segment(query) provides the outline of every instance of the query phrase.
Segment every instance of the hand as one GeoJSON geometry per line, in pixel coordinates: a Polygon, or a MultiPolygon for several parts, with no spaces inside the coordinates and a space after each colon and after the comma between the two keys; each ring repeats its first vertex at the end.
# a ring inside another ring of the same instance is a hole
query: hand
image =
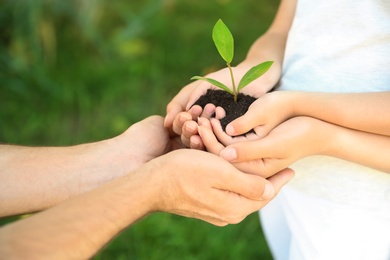
{"type": "Polygon", "coordinates": [[[130,126],[125,132],[118,136],[109,140],[109,148],[104,149],[105,153],[110,152],[109,156],[111,161],[110,174],[114,177],[121,176],[136,169],[149,161],[170,151],[184,147],[179,137],[163,126],[163,117],[159,116],[151,116],[130,126]]]}
{"type": "Polygon", "coordinates": [[[63,201],[99,187],[104,184],[133,171],[152,159],[165,153],[182,146],[179,138],[170,135],[167,129],[163,127],[163,117],[153,116],[133,125],[125,133],[113,138],[97,142],[65,147],[30,147],[3,145],[0,146],[1,159],[0,164],[0,216],[14,215],[40,211],[58,204],[63,201]]]}
{"type": "MultiPolygon", "coordinates": [[[[224,132],[223,131],[220,123],[218,119],[213,119],[210,121],[204,118],[200,118],[199,121],[199,130],[198,130],[205,148],[210,152],[214,154],[219,155],[225,150],[225,145],[247,141],[256,140],[258,139],[255,134],[249,134],[246,136],[235,137],[231,137],[224,132]]],[[[258,175],[262,177],[267,178],[275,174],[275,172],[270,171],[266,169],[263,160],[247,160],[249,161],[232,162],[233,165],[238,169],[245,172],[258,175]]]]}
{"type": "Polygon", "coordinates": [[[266,136],[270,131],[283,122],[292,117],[295,116],[294,111],[294,92],[288,91],[277,91],[265,94],[252,103],[247,112],[242,116],[233,121],[227,125],[226,130],[227,134],[234,136],[240,135],[253,129],[256,134],[259,138],[266,136]]]}
{"type": "Polygon", "coordinates": [[[122,134],[115,138],[115,142],[119,147],[115,148],[122,152],[128,151],[129,157],[136,158],[135,162],[139,165],[143,164],[170,151],[184,147],[179,138],[163,126],[163,117],[159,116],[152,116],[134,124],[130,127],[122,134]]]}
{"type": "Polygon", "coordinates": [[[181,149],[155,159],[148,163],[149,172],[159,179],[155,182],[160,186],[155,187],[158,200],[152,210],[166,211],[188,217],[197,218],[219,226],[240,222],[249,214],[263,207],[278,193],[282,186],[292,178],[293,174],[292,170],[285,170],[275,175],[267,180],[258,176],[244,173],[238,170],[232,165],[221,158],[213,154],[201,151],[185,149],[181,149]]]}
{"type": "MultiPolygon", "coordinates": [[[[262,172],[262,176],[266,176],[279,171],[287,167],[299,159],[308,156],[318,154],[326,154],[326,151],[330,150],[334,136],[336,126],[310,117],[294,117],[281,124],[271,131],[266,137],[251,141],[246,141],[233,143],[220,151],[220,156],[229,161],[235,163],[253,161],[262,167],[258,170],[262,172]]],[[[216,136],[223,134],[217,130],[216,136]]]]}
{"type": "Polygon", "coordinates": [[[202,141],[198,134],[198,128],[197,121],[199,117],[210,118],[214,113],[216,109],[213,104],[207,104],[203,110],[200,106],[194,106],[187,112],[180,112],[176,117],[173,123],[172,130],[178,135],[180,135],[182,143],[187,147],[189,147],[193,149],[204,150],[204,146],[202,141]]]}
{"type": "MultiPolygon", "coordinates": [[[[184,87],[172,100],[167,107],[167,113],[164,126],[168,127],[172,127],[174,120],[180,112],[188,111],[198,98],[206,93],[208,89],[218,89],[218,88],[204,81],[198,80],[184,87]]],[[[273,86],[273,80],[271,79],[275,73],[267,73],[244,88],[242,92],[246,94],[251,95],[257,98],[270,90],[273,86]]],[[[221,82],[228,86],[232,86],[230,73],[226,67],[216,72],[208,74],[206,77],[212,78],[221,82]]],[[[245,61],[233,68],[234,76],[237,84],[245,73],[251,68],[251,64],[245,61]]],[[[198,111],[198,117],[202,113],[198,111]]],[[[271,68],[271,71],[275,70],[271,68]]]]}

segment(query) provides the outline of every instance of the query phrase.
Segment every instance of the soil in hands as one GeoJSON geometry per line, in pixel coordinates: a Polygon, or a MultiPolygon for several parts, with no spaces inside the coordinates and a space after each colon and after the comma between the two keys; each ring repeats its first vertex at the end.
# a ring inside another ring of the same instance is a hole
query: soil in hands
{"type": "Polygon", "coordinates": [[[250,106],[256,99],[254,97],[240,93],[238,94],[237,98],[237,102],[234,102],[233,95],[225,91],[221,90],[213,90],[209,89],[206,94],[200,97],[193,105],[198,105],[203,108],[209,103],[213,103],[216,107],[220,106],[226,111],[226,116],[220,120],[222,128],[225,131],[226,126],[232,121],[237,118],[245,114],[250,106]]]}

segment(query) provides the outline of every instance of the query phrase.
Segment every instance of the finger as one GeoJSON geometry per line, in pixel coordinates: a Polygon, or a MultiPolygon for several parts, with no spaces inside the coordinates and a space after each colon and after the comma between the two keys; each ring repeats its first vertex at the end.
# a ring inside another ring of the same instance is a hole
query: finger
{"type": "Polygon", "coordinates": [[[266,179],[259,176],[242,172],[234,168],[236,170],[228,172],[221,177],[220,178],[220,184],[215,188],[223,189],[239,194],[244,197],[253,200],[261,200],[265,197],[270,197],[274,195],[275,189],[273,186],[273,184],[266,179]]]}
{"type": "Polygon", "coordinates": [[[217,107],[215,110],[216,115],[215,118],[220,120],[221,119],[225,117],[226,115],[226,114],[225,110],[221,107],[217,107]]]}
{"type": "Polygon", "coordinates": [[[206,150],[206,148],[201,137],[198,135],[193,135],[192,137],[191,135],[190,142],[190,148],[198,150],[206,150]]]}
{"type": "Polygon", "coordinates": [[[264,161],[261,159],[257,159],[259,160],[254,160],[246,162],[233,163],[234,166],[241,171],[247,173],[257,175],[261,177],[266,178],[270,177],[269,171],[266,170],[265,167],[264,161]]]}
{"type": "MultiPolygon", "coordinates": [[[[226,126],[226,131],[229,135],[234,136],[240,135],[250,131],[252,129],[257,126],[262,125],[264,120],[260,113],[256,107],[255,103],[253,103],[249,108],[247,112],[242,116],[234,120],[226,126]]],[[[264,113],[263,111],[260,112],[264,113]]]]}
{"type": "Polygon", "coordinates": [[[207,83],[205,83],[201,81],[197,81],[193,83],[196,84],[196,88],[193,91],[189,97],[187,107],[186,105],[186,110],[190,110],[189,109],[201,96],[206,94],[207,90],[211,88],[211,85],[207,83]]]}
{"type": "Polygon", "coordinates": [[[182,130],[185,123],[185,122],[190,121],[192,120],[192,116],[189,113],[185,112],[180,112],[176,117],[173,122],[172,127],[173,131],[178,135],[180,135],[182,134],[182,130]]]}
{"type": "Polygon", "coordinates": [[[261,178],[256,181],[253,177],[253,186],[247,186],[248,190],[248,194],[246,195],[250,195],[253,197],[247,197],[247,198],[260,200],[264,200],[264,201],[273,199],[279,192],[283,186],[289,182],[294,176],[294,171],[290,167],[278,172],[271,177],[267,179],[265,179],[255,175],[247,174],[248,177],[252,177],[250,176],[261,178]],[[257,185],[257,191],[255,189],[257,185]]]}
{"type": "Polygon", "coordinates": [[[198,105],[195,105],[191,107],[188,111],[188,112],[192,117],[192,118],[195,122],[199,116],[200,117],[203,111],[202,107],[198,105]]]}
{"type": "Polygon", "coordinates": [[[179,113],[186,110],[186,107],[189,101],[190,96],[192,92],[196,89],[197,85],[195,82],[193,82],[180,90],[178,94],[171,100],[167,106],[167,113],[164,122],[164,126],[167,127],[171,127],[178,113],[179,113]]]}
{"type": "Polygon", "coordinates": [[[211,118],[214,113],[215,113],[215,109],[216,109],[214,104],[213,104],[210,103],[205,106],[201,115],[201,117],[207,118],[211,118]]]}
{"type": "MultiPolygon", "coordinates": [[[[273,185],[276,194],[280,191],[282,187],[286,184],[294,177],[295,173],[292,169],[288,168],[286,168],[271,176],[273,177],[268,178],[268,181],[273,185]]],[[[265,198],[264,194],[263,196],[263,200],[265,198]]]]}
{"type": "Polygon", "coordinates": [[[249,141],[254,141],[259,139],[262,138],[255,133],[251,132],[245,135],[245,136],[248,142],[249,141]]]}
{"type": "Polygon", "coordinates": [[[254,127],[253,130],[258,137],[259,138],[263,138],[269,134],[272,129],[272,128],[271,124],[266,124],[268,125],[262,125],[254,127]]]}
{"type": "Polygon", "coordinates": [[[191,147],[191,137],[197,135],[198,135],[198,126],[196,122],[191,120],[192,121],[186,121],[183,126],[182,129],[181,140],[183,144],[187,147],[191,147]]]}
{"type": "Polygon", "coordinates": [[[232,162],[239,162],[255,160],[261,158],[281,158],[281,153],[280,151],[281,147],[274,146],[272,140],[267,138],[263,138],[265,139],[260,139],[255,141],[241,142],[235,143],[226,147],[221,153],[220,156],[226,160],[232,162]]]}
{"type": "Polygon", "coordinates": [[[219,120],[215,119],[211,119],[210,121],[212,126],[213,131],[216,136],[220,142],[226,146],[237,142],[244,141],[245,139],[245,137],[236,137],[234,138],[230,136],[224,132],[221,125],[219,120]]]}
{"type": "Polygon", "coordinates": [[[213,132],[211,128],[207,126],[207,122],[201,122],[207,120],[203,118],[200,118],[200,125],[198,129],[199,134],[207,151],[213,154],[218,155],[219,155],[220,151],[224,149],[224,146],[218,141],[213,132]]]}

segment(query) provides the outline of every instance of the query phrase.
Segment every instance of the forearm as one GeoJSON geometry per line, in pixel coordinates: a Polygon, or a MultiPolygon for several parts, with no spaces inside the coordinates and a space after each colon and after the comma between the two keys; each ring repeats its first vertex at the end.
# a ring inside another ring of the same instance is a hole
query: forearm
{"type": "Polygon", "coordinates": [[[284,56],[288,33],[291,27],[291,26],[295,12],[296,4],[296,0],[282,0],[272,24],[265,34],[258,38],[253,44],[249,50],[245,60],[237,66],[242,66],[251,67],[265,61],[272,60],[274,63],[269,71],[262,77],[267,77],[270,86],[273,87],[279,80],[281,75],[284,56]]]}
{"type": "Polygon", "coordinates": [[[320,154],[326,155],[353,162],[385,172],[390,173],[390,163],[387,156],[390,154],[390,137],[355,130],[331,124],[325,122],[321,122],[322,127],[321,128],[322,142],[318,142],[326,145],[326,149],[324,150],[320,147],[320,154]]]}
{"type": "Polygon", "coordinates": [[[310,116],[334,124],[362,131],[390,136],[390,92],[355,93],[332,93],[300,92],[291,92],[288,94],[291,98],[292,102],[289,107],[293,109],[293,116],[310,116]]]}
{"type": "Polygon", "coordinates": [[[263,83],[261,84],[266,84],[268,86],[268,90],[272,89],[277,83],[280,79],[282,71],[283,58],[284,54],[286,39],[287,36],[279,33],[272,32],[268,32],[264,34],[264,35],[257,39],[250,49],[245,60],[240,63],[237,67],[242,67],[248,70],[252,67],[260,63],[267,61],[272,61],[274,62],[268,72],[262,76],[263,83]]]}
{"type": "MultiPolygon", "coordinates": [[[[5,216],[38,211],[52,206],[66,199],[98,187],[116,177],[123,175],[129,168],[123,167],[122,159],[118,151],[111,149],[113,145],[114,140],[107,140],[105,141],[68,147],[25,147],[4,145],[0,146],[0,216],[5,216]],[[117,158],[113,157],[117,154],[117,158]]],[[[131,158],[126,158],[129,165],[131,165],[131,158]]]]}
{"type": "Polygon", "coordinates": [[[149,213],[154,205],[154,201],[158,194],[157,183],[153,183],[153,179],[149,178],[149,172],[144,170],[135,172],[112,181],[101,187],[68,200],[58,205],[40,213],[13,223],[0,229],[0,255],[6,259],[88,259],[104,246],[111,239],[127,226],[149,213]]]}

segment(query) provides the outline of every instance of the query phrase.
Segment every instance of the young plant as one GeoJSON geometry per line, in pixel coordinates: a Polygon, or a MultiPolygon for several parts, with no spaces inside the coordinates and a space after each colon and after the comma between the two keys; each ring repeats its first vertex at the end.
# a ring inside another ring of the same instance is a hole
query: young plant
{"type": "Polygon", "coordinates": [[[195,76],[190,79],[193,80],[203,80],[208,82],[220,88],[233,95],[235,103],[236,102],[239,91],[245,87],[250,83],[264,74],[270,68],[274,61],[267,61],[259,64],[251,68],[242,78],[237,87],[234,79],[233,71],[231,65],[233,59],[234,53],[234,39],[230,31],[220,18],[215,25],[212,32],[212,38],[219,53],[226,63],[230,73],[232,84],[232,90],[228,87],[222,83],[216,80],[199,76],[195,76]]]}

